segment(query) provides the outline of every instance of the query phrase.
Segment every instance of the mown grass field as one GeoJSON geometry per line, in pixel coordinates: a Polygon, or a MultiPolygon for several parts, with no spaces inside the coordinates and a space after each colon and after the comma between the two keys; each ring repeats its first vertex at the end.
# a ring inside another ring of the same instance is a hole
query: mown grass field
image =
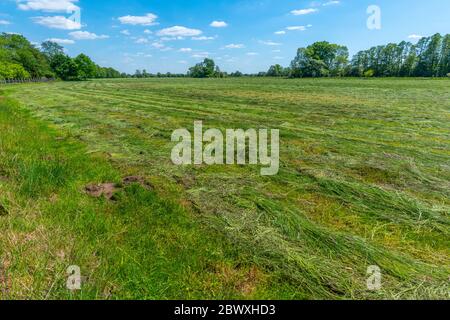
{"type": "Polygon", "coordinates": [[[218,298],[265,299],[448,299],[450,267],[450,81],[415,79],[302,79],[195,79],[113,80],[20,85],[0,88],[0,264],[12,280],[10,298],[132,299],[218,298]],[[194,120],[202,120],[205,128],[258,128],[281,129],[280,174],[262,178],[258,166],[174,166],[170,159],[172,130],[185,127],[192,129],[194,120]],[[113,200],[91,197],[84,191],[88,184],[113,182],[120,186],[126,176],[140,176],[147,184],[122,185],[113,200]],[[79,264],[83,277],[83,289],[73,293],[66,289],[66,267],[79,264]],[[370,292],[366,287],[367,267],[378,265],[382,271],[382,289],[370,292]]]}

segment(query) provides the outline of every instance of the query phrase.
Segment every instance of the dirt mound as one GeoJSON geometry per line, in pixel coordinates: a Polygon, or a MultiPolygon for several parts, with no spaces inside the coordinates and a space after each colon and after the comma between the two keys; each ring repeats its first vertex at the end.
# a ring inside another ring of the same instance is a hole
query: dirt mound
{"type": "MultiPolygon", "coordinates": [[[[100,184],[90,184],[85,187],[85,191],[88,195],[96,198],[100,198],[102,196],[109,200],[113,200],[116,193],[122,189],[122,186],[114,183],[104,183],[100,184]]],[[[122,182],[123,186],[127,186],[136,183],[149,190],[153,190],[153,186],[148,182],[147,182],[145,178],[140,176],[128,176],[123,178],[122,182]]]]}
{"type": "Polygon", "coordinates": [[[104,196],[106,199],[111,200],[114,196],[114,195],[118,190],[119,189],[115,183],[105,183],[101,184],[92,184],[85,187],[85,190],[87,194],[93,197],[100,198],[98,197],[104,196]]]}
{"type": "Polygon", "coordinates": [[[149,182],[147,182],[145,178],[140,176],[127,176],[129,177],[125,177],[122,182],[126,186],[135,183],[139,184],[143,187],[152,191],[153,187],[149,182]]]}

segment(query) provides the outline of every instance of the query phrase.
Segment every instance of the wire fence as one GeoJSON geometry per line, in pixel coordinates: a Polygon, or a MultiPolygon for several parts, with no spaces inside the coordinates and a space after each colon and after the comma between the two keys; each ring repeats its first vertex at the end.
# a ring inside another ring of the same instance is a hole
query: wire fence
{"type": "Polygon", "coordinates": [[[56,79],[52,78],[27,78],[23,79],[0,79],[0,85],[5,84],[12,84],[29,83],[48,82],[54,81],[56,79]]]}

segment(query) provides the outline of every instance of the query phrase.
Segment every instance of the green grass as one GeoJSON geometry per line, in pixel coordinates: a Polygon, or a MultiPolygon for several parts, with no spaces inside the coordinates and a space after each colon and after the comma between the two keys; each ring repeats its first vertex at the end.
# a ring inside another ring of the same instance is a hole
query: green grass
{"type": "Polygon", "coordinates": [[[14,280],[13,296],[17,298],[166,298],[396,299],[449,299],[450,128],[450,84],[448,80],[398,79],[301,79],[195,79],[116,80],[22,85],[3,89],[6,98],[0,100],[0,175],[1,201],[5,214],[0,215],[0,257],[14,280]],[[258,166],[174,166],[170,159],[172,130],[184,127],[192,129],[194,120],[203,120],[205,128],[279,128],[281,137],[281,167],[278,176],[260,177],[258,166]],[[126,175],[142,175],[153,187],[152,191],[136,185],[123,187],[114,201],[90,198],[82,190],[88,183],[119,182],[126,175]],[[65,290],[65,267],[79,264],[87,277],[82,291],[72,294],[65,290]],[[379,265],[384,275],[381,291],[371,292],[366,289],[366,270],[369,265],[379,265]]]}

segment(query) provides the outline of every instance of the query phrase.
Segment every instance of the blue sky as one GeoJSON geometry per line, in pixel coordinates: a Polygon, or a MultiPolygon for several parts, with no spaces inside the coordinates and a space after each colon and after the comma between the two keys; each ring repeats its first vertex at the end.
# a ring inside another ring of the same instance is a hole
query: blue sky
{"type": "Polygon", "coordinates": [[[185,72],[189,67],[207,56],[213,58],[223,71],[264,72],[272,64],[278,63],[287,66],[295,55],[296,49],[314,42],[324,40],[346,45],[352,54],[360,50],[376,45],[407,40],[414,42],[421,36],[427,36],[439,32],[443,34],[450,33],[450,0],[326,0],[320,1],[260,0],[53,0],[0,0],[0,32],[12,32],[22,34],[36,44],[51,38],[62,43],[70,56],[85,52],[99,64],[113,67],[121,71],[133,72],[137,69],[145,69],[149,72],[185,72]],[[381,10],[381,29],[371,30],[367,28],[367,8],[371,5],[377,5],[381,10]],[[81,20],[72,15],[81,9],[81,20]]]}

